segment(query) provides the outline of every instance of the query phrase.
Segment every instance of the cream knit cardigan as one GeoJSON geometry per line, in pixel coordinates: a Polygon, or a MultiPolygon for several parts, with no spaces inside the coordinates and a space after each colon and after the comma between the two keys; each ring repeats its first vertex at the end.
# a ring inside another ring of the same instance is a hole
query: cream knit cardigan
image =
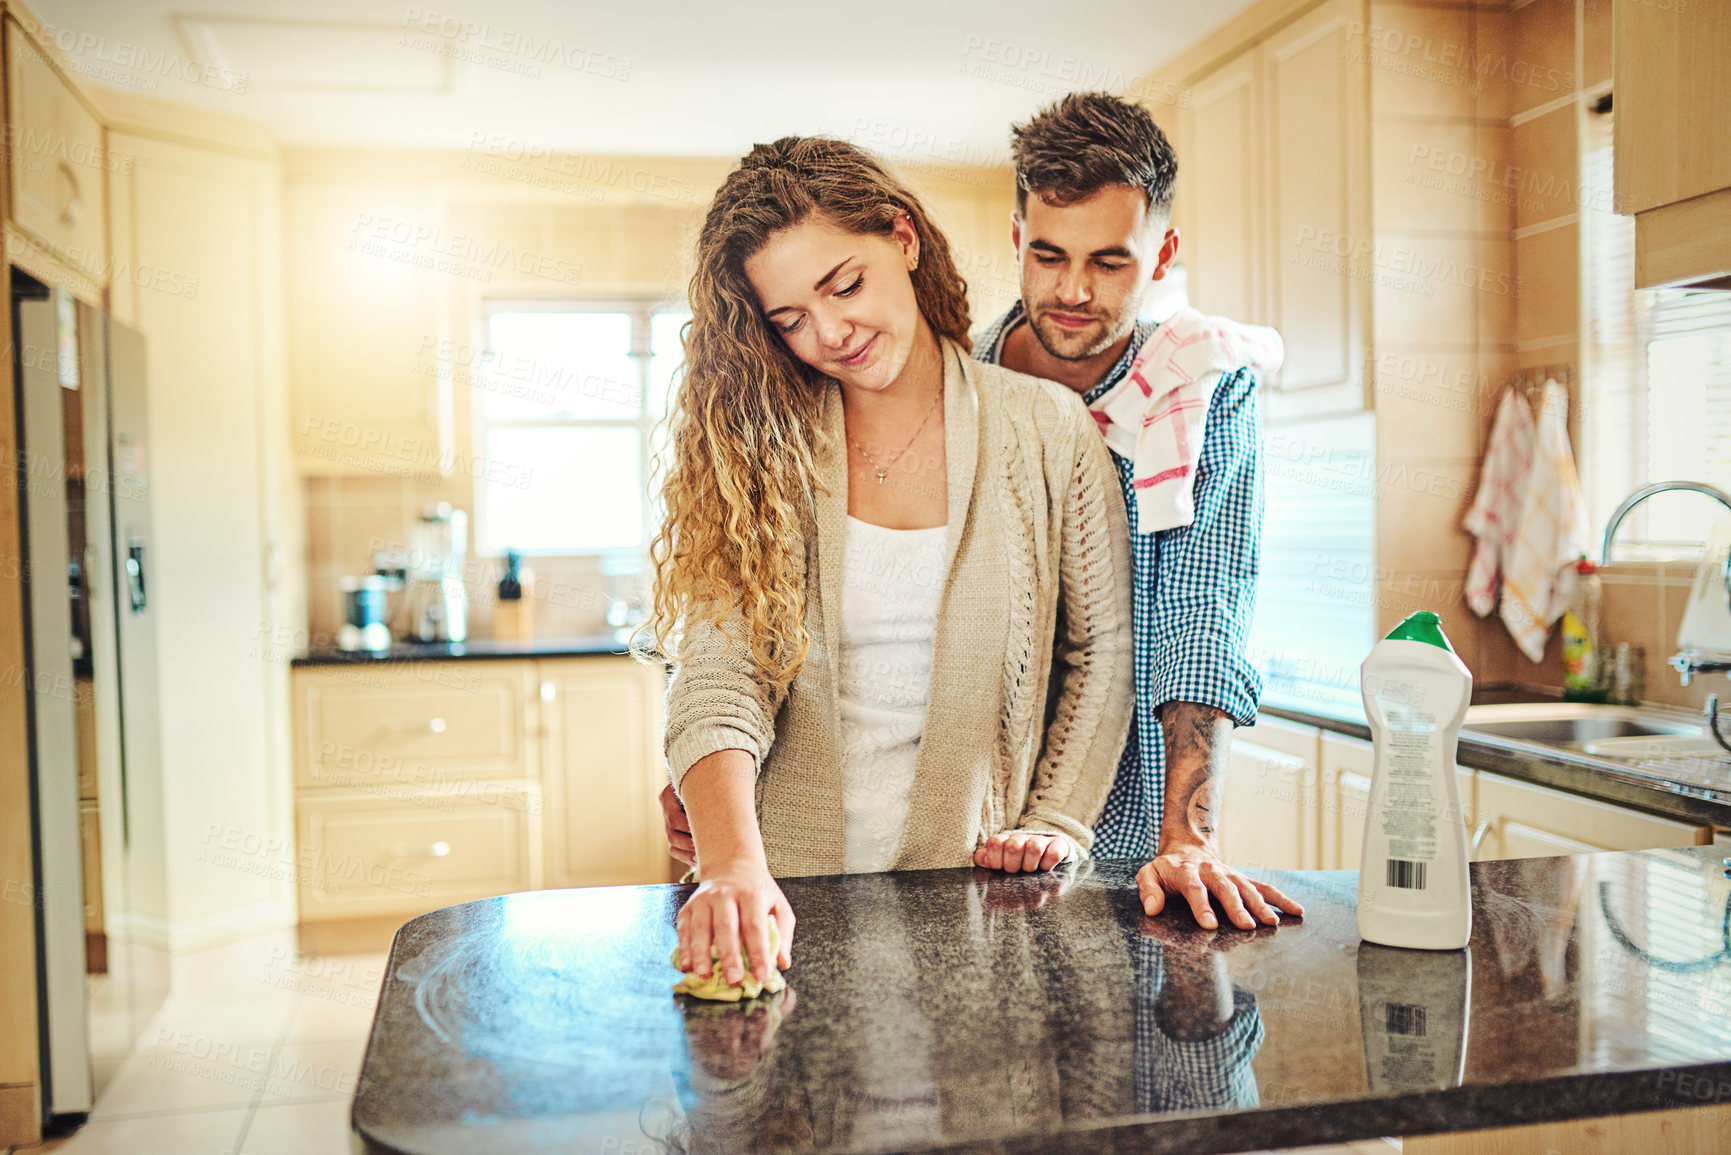
{"type": "MultiPolygon", "coordinates": [[[[976,361],[944,340],[944,402],[948,505],[948,559],[936,625],[930,689],[905,831],[893,870],[966,866],[985,837],[1008,830],[1058,835],[1072,861],[1087,857],[1095,821],[1112,785],[1132,713],[1130,563],[1126,512],[1111,456],[1080,398],[1061,385],[976,361]]],[[[831,387],[824,399],[816,464],[820,487],[802,521],[807,588],[804,622],[812,643],[798,675],[780,694],[756,676],[742,619],[686,625],[685,653],[667,692],[666,755],[676,790],[692,765],[712,752],[739,748],[756,759],[756,804],[770,871],[779,876],[841,873],[844,813],[837,678],[848,479],[841,396],[831,387]]]]}

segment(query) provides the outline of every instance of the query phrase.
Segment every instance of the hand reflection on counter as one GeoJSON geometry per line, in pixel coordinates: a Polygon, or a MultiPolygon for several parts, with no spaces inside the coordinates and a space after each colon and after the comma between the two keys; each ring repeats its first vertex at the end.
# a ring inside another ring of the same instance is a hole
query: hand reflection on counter
{"type": "Polygon", "coordinates": [[[747,1078],[770,1050],[776,1033],[784,1019],[792,1013],[797,1000],[795,992],[790,988],[739,1003],[710,1003],[688,1000],[684,1016],[688,1052],[692,1060],[712,1079],[735,1082],[747,1078]]]}
{"type": "Polygon", "coordinates": [[[792,1013],[798,998],[791,985],[780,992],[737,1003],[715,1003],[681,997],[690,1067],[674,1073],[685,1108],[685,1124],[674,1126],[663,1144],[666,1151],[682,1155],[743,1150],[762,1145],[779,1150],[810,1150],[814,1147],[811,1121],[796,1099],[785,1095],[773,1085],[774,1064],[765,1062],[773,1053],[777,1032],[792,1013]]]}
{"type": "Polygon", "coordinates": [[[1191,922],[1167,916],[1141,919],[1133,949],[1137,966],[1136,1049],[1136,1109],[1143,1113],[1259,1105],[1259,1097],[1251,1063],[1265,1036],[1254,994],[1232,985],[1224,955],[1240,945],[1275,934],[1275,927],[1204,929],[1191,922]]]}

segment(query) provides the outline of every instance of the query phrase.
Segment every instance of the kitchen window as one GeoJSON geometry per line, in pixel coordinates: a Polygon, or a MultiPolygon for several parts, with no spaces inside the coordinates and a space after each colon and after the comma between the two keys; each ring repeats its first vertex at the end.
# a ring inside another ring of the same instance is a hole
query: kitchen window
{"type": "MultiPolygon", "coordinates": [[[[1679,479],[1698,480],[1731,490],[1731,292],[1681,289],[1634,290],[1634,220],[1612,212],[1612,112],[1589,112],[1583,151],[1581,210],[1585,339],[1581,410],[1581,474],[1591,524],[1602,527],[1623,497],[1651,482],[1679,479]]],[[[1717,508],[1695,494],[1663,494],[1637,507],[1618,534],[1618,558],[1695,558],[1717,508]]]]}
{"type": "Polygon", "coordinates": [[[511,548],[525,555],[641,555],[659,519],[658,504],[649,491],[658,425],[666,412],[673,374],[682,360],[681,328],[690,315],[682,306],[644,300],[610,301],[489,301],[485,307],[486,352],[471,391],[476,448],[484,469],[477,469],[475,546],[479,556],[496,556],[511,548]]]}

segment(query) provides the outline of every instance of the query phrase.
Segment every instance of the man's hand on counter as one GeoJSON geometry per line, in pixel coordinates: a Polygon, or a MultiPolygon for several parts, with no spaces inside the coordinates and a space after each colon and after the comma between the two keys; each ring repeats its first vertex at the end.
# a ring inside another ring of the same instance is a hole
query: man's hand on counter
{"type": "Polygon", "coordinates": [[[660,792],[659,800],[664,813],[665,833],[671,857],[690,866],[696,866],[696,854],[688,817],[674,786],[670,783],[660,792]]]}
{"type": "Polygon", "coordinates": [[[1223,862],[1211,846],[1169,842],[1155,858],[1138,871],[1137,884],[1145,913],[1152,918],[1165,908],[1169,894],[1187,900],[1198,925],[1211,930],[1219,925],[1210,900],[1218,901],[1231,923],[1243,930],[1253,929],[1259,924],[1279,926],[1279,911],[1302,916],[1303,907],[1271,884],[1253,880],[1223,862]]]}
{"type": "Polygon", "coordinates": [[[1145,913],[1155,917],[1165,908],[1169,894],[1186,899],[1198,924],[1211,930],[1219,925],[1210,900],[1218,901],[1231,922],[1240,929],[1279,924],[1278,909],[1300,916],[1303,908],[1272,885],[1251,880],[1224,862],[1217,852],[1217,823],[1234,721],[1225,711],[1206,704],[1174,700],[1162,705],[1160,715],[1166,750],[1166,785],[1159,846],[1155,858],[1138,872],[1137,882],[1145,913]]]}

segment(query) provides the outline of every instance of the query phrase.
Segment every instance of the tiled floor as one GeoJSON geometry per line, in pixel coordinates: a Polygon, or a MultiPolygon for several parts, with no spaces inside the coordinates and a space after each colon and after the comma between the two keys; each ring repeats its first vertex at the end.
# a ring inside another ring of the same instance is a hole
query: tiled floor
{"type": "Polygon", "coordinates": [[[130,1055],[96,1074],[102,1088],[88,1123],[71,1135],[17,1151],[19,1155],[319,1155],[349,1150],[348,1113],[385,963],[384,954],[312,957],[297,954],[293,932],[283,931],[174,958],[171,996],[130,1055]]]}
{"type": "MultiPolygon", "coordinates": [[[[101,1091],[88,1123],[74,1134],[15,1151],[12,1155],[338,1155],[349,1150],[348,1113],[385,963],[384,954],[314,957],[297,954],[293,932],[282,931],[174,958],[172,994],[130,1055],[96,1074],[101,1091]]],[[[1397,1140],[1371,1141],[1264,1155],[1391,1155],[1401,1149],[1397,1140]]]]}

